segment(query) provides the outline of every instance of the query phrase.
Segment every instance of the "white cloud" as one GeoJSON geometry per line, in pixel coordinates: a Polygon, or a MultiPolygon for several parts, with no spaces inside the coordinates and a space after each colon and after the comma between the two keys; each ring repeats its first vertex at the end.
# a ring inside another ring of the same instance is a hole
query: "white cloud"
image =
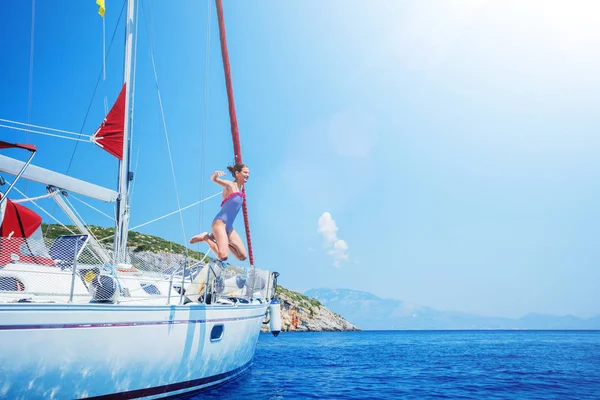
{"type": "Polygon", "coordinates": [[[318,223],[318,230],[323,236],[325,240],[327,245],[330,246],[334,244],[337,239],[337,232],[338,228],[330,213],[325,211],[319,218],[318,223]]]}
{"type": "Polygon", "coordinates": [[[349,248],[346,242],[338,237],[337,234],[338,228],[336,223],[329,212],[325,212],[319,217],[318,224],[318,232],[323,236],[327,250],[327,254],[333,256],[334,261],[333,266],[339,269],[341,260],[342,262],[349,259],[347,252],[349,248]]]}
{"type": "Polygon", "coordinates": [[[340,261],[349,259],[346,253],[348,249],[348,245],[344,240],[338,239],[333,243],[333,248],[328,251],[328,254],[334,256],[334,267],[340,267],[340,261]]]}

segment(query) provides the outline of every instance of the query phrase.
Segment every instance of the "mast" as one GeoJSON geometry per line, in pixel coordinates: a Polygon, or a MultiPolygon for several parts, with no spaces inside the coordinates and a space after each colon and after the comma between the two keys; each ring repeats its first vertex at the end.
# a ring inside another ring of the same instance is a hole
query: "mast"
{"type": "MultiPolygon", "coordinates": [[[[234,159],[235,163],[242,163],[242,156],[234,99],[229,58],[227,47],[226,35],[222,0],[215,0],[217,9],[219,29],[221,49],[223,63],[226,83],[231,130],[234,148],[234,159]]],[[[244,195],[243,209],[243,213],[246,231],[248,251],[250,264],[254,266],[254,260],[252,248],[246,198],[244,195]]],[[[245,193],[245,186],[243,190],[245,193]]]]}
{"type": "Polygon", "coordinates": [[[127,0],[127,10],[125,39],[124,76],[124,84],[126,89],[125,102],[124,130],[123,135],[123,156],[119,163],[118,188],[119,198],[116,204],[116,220],[114,242],[114,262],[117,264],[126,262],[126,256],[129,216],[129,199],[128,197],[129,185],[131,179],[129,170],[130,142],[129,138],[131,121],[130,114],[131,113],[130,106],[132,58],[134,14],[135,10],[135,0],[127,0]]]}

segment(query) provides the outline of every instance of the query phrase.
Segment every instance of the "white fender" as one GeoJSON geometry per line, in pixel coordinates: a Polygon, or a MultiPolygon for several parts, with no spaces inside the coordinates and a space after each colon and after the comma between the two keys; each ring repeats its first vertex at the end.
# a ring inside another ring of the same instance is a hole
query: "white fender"
{"type": "Polygon", "coordinates": [[[270,329],[272,334],[277,337],[281,330],[281,313],[280,304],[275,297],[271,302],[269,307],[270,321],[270,329]]]}

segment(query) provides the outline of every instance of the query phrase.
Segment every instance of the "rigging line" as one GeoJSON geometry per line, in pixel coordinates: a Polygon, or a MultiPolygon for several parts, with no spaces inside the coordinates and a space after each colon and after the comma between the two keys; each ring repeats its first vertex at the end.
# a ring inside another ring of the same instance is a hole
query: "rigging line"
{"type": "Polygon", "coordinates": [[[103,16],[102,21],[102,52],[103,70],[104,102],[104,106],[105,116],[107,115],[108,111],[108,103],[106,91],[106,45],[105,34],[106,36],[105,27],[105,19],[103,16]]]}
{"type": "MultiPolygon", "coordinates": [[[[136,76],[137,66],[137,55],[138,35],[138,31],[139,23],[138,25],[139,11],[136,14],[136,24],[135,41],[134,52],[135,52],[133,61],[134,63],[133,73],[133,77],[134,93],[137,86],[137,80],[136,76]]],[[[137,176],[137,173],[141,148],[141,144],[138,144],[135,162],[135,166],[133,171],[134,177],[137,176]]],[[[131,206],[133,201],[133,197],[135,186],[137,180],[135,178],[131,184],[129,188],[129,201],[131,206]]],[[[131,148],[133,148],[133,138],[134,134],[133,129],[133,114],[135,111],[135,106],[132,109],[132,128],[130,134],[131,148]]],[[[149,78],[146,73],[144,81],[144,88],[148,87],[149,78]]],[[[143,129],[144,121],[142,120],[139,130],[139,135],[143,135],[143,129]]],[[[137,8],[139,5],[139,0],[135,3],[137,8]]],[[[135,102],[135,97],[133,97],[131,101],[135,102]]],[[[142,101],[144,101],[145,97],[142,97],[142,101]]],[[[130,163],[132,162],[132,158],[130,157],[130,163]]]]}
{"type": "MultiPolygon", "coordinates": [[[[81,132],[83,131],[89,115],[98,86],[102,76],[102,72],[100,72],[92,94],[92,97],[88,106],[80,131],[81,132]]],[[[111,50],[114,39],[121,20],[126,3],[126,0],[124,0],[122,8],[117,23],[113,32],[113,35],[107,51],[107,56],[109,55],[111,50]]],[[[65,174],[68,175],[73,162],[76,151],[78,147],[78,143],[76,143],[68,166],[65,174]]]]}
{"type": "MultiPolygon", "coordinates": [[[[30,56],[29,71],[28,104],[28,111],[27,122],[30,123],[31,121],[32,106],[33,84],[34,46],[35,22],[35,0],[32,0],[32,9],[30,43],[30,56]]],[[[27,193],[28,183],[26,180],[24,189],[27,193]]],[[[29,134],[27,131],[26,136],[27,143],[29,141],[29,134]]]]}
{"type": "MultiPolygon", "coordinates": [[[[134,131],[135,100],[136,79],[137,63],[137,55],[138,33],[138,24],[139,12],[136,12],[135,31],[135,39],[133,47],[133,79],[131,87],[130,94],[131,106],[130,104],[131,111],[130,120],[129,143],[128,149],[131,149],[133,145],[134,131]]],[[[128,161],[129,165],[127,167],[129,172],[131,169],[131,157],[128,157],[128,161]]],[[[136,10],[139,5],[139,0],[136,0],[136,10]]]]}
{"type": "Polygon", "coordinates": [[[20,125],[30,127],[46,130],[51,131],[68,134],[78,136],[89,137],[87,138],[91,137],[90,135],[86,135],[81,133],[77,133],[64,130],[57,129],[26,123],[15,121],[0,118],[0,122],[11,123],[16,125],[20,125]]]}
{"type": "MultiPolygon", "coordinates": [[[[86,111],[80,130],[80,132],[83,132],[88,117],[91,109],[100,80],[102,76],[102,72],[100,72],[91,97],[90,102],[86,111]]],[[[126,0],[124,0],[121,11],[111,38],[107,52],[107,56],[109,55],[116,35],[117,29],[119,26],[126,4],[126,0]]],[[[76,142],[67,168],[65,174],[68,175],[74,159],[78,146],[79,142],[76,142]]],[[[53,208],[53,214],[56,210],[56,203],[53,208]]]]}
{"type": "Polygon", "coordinates": [[[205,252],[203,257],[200,261],[200,263],[203,263],[206,258],[207,258],[209,253],[211,252],[211,248],[209,247],[208,251],[206,253],[205,252]]]}
{"type": "MultiPolygon", "coordinates": [[[[184,207],[152,220],[142,224],[133,227],[128,229],[128,232],[138,228],[145,226],[163,219],[197,205],[222,194],[223,193],[219,192],[213,195],[184,207]]],[[[114,234],[101,239],[100,241],[108,240],[114,236],[114,234]]]]}
{"type": "MultiPolygon", "coordinates": [[[[181,204],[175,173],[171,150],[168,132],[164,115],[164,110],[158,82],[158,78],[156,68],[152,36],[149,34],[150,52],[157,93],[163,126],[167,147],[173,181],[175,188],[175,193],[177,202],[177,206],[181,209],[181,204]]],[[[180,209],[179,213],[184,242],[187,243],[187,238],[182,214],[180,209]]],[[[146,21],[144,8],[142,2],[142,12],[144,13],[144,17],[146,30],[148,29],[148,25],[146,21]]],[[[189,254],[186,246],[186,256],[189,254]]],[[[150,10],[150,17],[152,21],[151,8],[150,10]]]]}
{"type": "Polygon", "coordinates": [[[90,235],[94,240],[98,241],[96,237],[90,229],[89,226],[81,216],[77,210],[72,204],[67,197],[68,196],[63,196],[63,199],[68,206],[69,206],[71,210],[77,217],[88,231],[90,235]]]}
{"type": "MultiPolygon", "coordinates": [[[[31,118],[32,98],[33,86],[32,88],[33,78],[34,48],[35,23],[35,0],[32,0],[32,9],[30,41],[30,54],[29,73],[28,108],[28,123],[30,123],[31,118]]],[[[29,138],[27,135],[27,141],[29,138]]]]}
{"type": "MultiPolygon", "coordinates": [[[[132,204],[135,185],[136,180],[134,179],[131,184],[129,190],[129,201],[131,205],[131,202],[132,204]]],[[[136,176],[139,162],[139,159],[140,147],[138,147],[136,157],[136,161],[133,173],[134,173],[134,177],[136,176]]]]}
{"type": "MultiPolygon", "coordinates": [[[[137,150],[135,160],[135,165],[133,171],[133,176],[136,177],[138,169],[141,149],[141,144],[137,144],[137,150]]],[[[129,197],[130,207],[133,202],[135,190],[137,179],[133,179],[131,183],[129,190],[129,197]]],[[[143,131],[144,121],[142,120],[139,130],[139,134],[142,135],[143,131]]],[[[147,87],[148,77],[146,76],[145,83],[147,87]]],[[[131,156],[130,160],[133,158],[131,156]]],[[[144,97],[141,98],[144,99],[144,97]]]]}
{"type": "MultiPolygon", "coordinates": [[[[201,137],[201,160],[200,177],[201,175],[200,184],[200,198],[204,196],[205,181],[204,176],[205,178],[206,139],[208,104],[209,82],[210,58],[210,41],[211,9],[212,1],[207,1],[207,19],[206,42],[205,70],[204,85],[204,100],[203,119],[201,137]]],[[[202,233],[203,210],[203,206],[200,206],[199,211],[199,224],[200,230],[202,233]]],[[[198,243],[198,248],[200,248],[201,243],[198,243]]]]}
{"type": "Polygon", "coordinates": [[[27,197],[23,198],[24,199],[11,200],[13,203],[20,203],[31,202],[42,199],[52,197],[56,194],[53,193],[48,193],[48,194],[35,197],[31,198],[27,197]]]}
{"type": "Polygon", "coordinates": [[[63,136],[55,134],[44,132],[32,130],[33,129],[21,128],[17,127],[8,125],[0,124],[0,127],[2,127],[15,130],[38,134],[47,136],[56,137],[62,139],[71,140],[81,142],[90,142],[89,140],[85,140],[71,137],[63,136]]]}
{"type": "Polygon", "coordinates": [[[80,199],[72,194],[71,192],[69,196],[87,206],[93,210],[99,213],[113,221],[116,221],[114,217],[112,217],[109,215],[98,209],[81,199],[80,199]]]}
{"type": "Polygon", "coordinates": [[[130,229],[130,230],[139,228],[141,227],[157,221],[165,218],[185,210],[194,206],[202,203],[223,193],[219,192],[215,194],[204,199],[191,204],[178,210],[172,212],[148,222],[141,224],[130,229]]]}
{"type": "MultiPolygon", "coordinates": [[[[35,201],[32,201],[32,205],[33,204],[52,219],[53,220],[72,234],[76,233],[73,231],[48,212],[42,207],[38,205],[35,201]]],[[[22,192],[15,186],[14,188],[17,192],[26,197],[26,195],[22,192]]]]}
{"type": "MultiPolygon", "coordinates": [[[[191,259],[195,261],[186,267],[190,270],[191,270],[198,267],[199,266],[203,266],[207,264],[207,263],[203,261],[207,258],[209,253],[210,253],[211,249],[209,247],[209,249],[202,259],[201,260],[191,259]]],[[[178,271],[182,269],[181,267],[175,272],[180,272],[178,271]]]]}
{"type": "MultiPolygon", "coordinates": [[[[190,271],[191,270],[201,265],[205,265],[205,263],[201,260],[196,259],[192,257],[189,258],[192,260],[194,261],[190,263],[187,267],[190,271]]],[[[203,254],[202,252],[201,254],[203,254]]]]}
{"type": "MultiPolygon", "coordinates": [[[[197,261],[197,262],[192,263],[186,267],[189,269],[192,269],[203,264],[207,264],[203,262],[208,256],[208,255],[211,251],[210,247],[206,253],[200,253],[205,255],[203,257],[201,260],[197,260],[190,256],[191,259],[197,261]]],[[[176,272],[178,272],[183,269],[183,266],[180,266],[178,269],[173,272],[173,274],[176,272]]]]}

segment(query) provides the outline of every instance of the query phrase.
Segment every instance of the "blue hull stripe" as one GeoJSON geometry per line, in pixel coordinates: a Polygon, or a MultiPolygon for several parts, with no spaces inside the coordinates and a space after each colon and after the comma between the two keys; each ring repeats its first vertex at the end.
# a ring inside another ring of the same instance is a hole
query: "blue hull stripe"
{"type": "Polygon", "coordinates": [[[97,323],[84,323],[62,324],[41,324],[19,325],[0,325],[0,331],[13,330],[51,329],[62,329],[85,328],[104,328],[121,327],[144,326],[167,325],[176,325],[197,324],[221,322],[227,322],[263,318],[264,314],[251,316],[232,318],[209,319],[187,320],[159,321],[147,321],[125,322],[111,323],[107,322],[97,323]]]}

